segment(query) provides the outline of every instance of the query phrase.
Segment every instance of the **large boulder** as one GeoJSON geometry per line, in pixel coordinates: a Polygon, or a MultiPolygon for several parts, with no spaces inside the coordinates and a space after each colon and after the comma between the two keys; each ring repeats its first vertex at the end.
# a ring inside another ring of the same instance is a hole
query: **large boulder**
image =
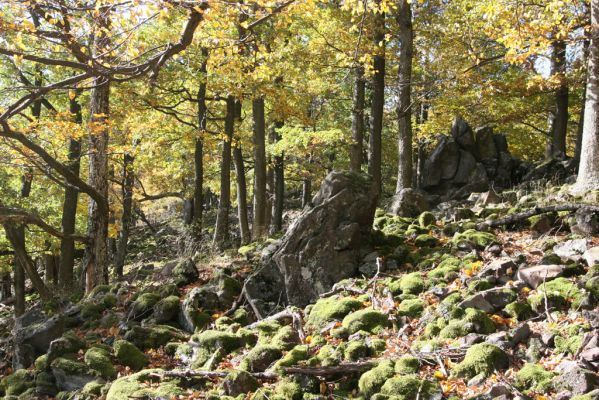
{"type": "MultiPolygon", "coordinates": [[[[285,234],[278,249],[262,268],[263,274],[272,280],[272,274],[281,276],[285,293],[281,296],[291,305],[304,306],[318,299],[319,295],[329,290],[338,281],[356,275],[361,260],[367,252],[366,246],[373,221],[377,197],[370,179],[366,175],[346,172],[332,171],[324,180],[318,192],[313,198],[311,207],[305,209],[285,234]]],[[[246,287],[249,294],[263,299],[269,295],[276,303],[280,293],[259,293],[253,285],[262,280],[261,276],[255,276],[246,287]]]]}
{"type": "Polygon", "coordinates": [[[450,180],[455,176],[460,162],[460,148],[453,138],[446,136],[440,136],[438,143],[425,162],[424,167],[424,172],[422,184],[425,189],[439,185],[442,180],[450,180]]]}
{"type": "Polygon", "coordinates": [[[16,369],[29,367],[33,362],[37,356],[46,353],[52,341],[62,336],[65,330],[64,318],[60,313],[50,317],[43,313],[40,308],[33,308],[15,320],[14,333],[15,353],[13,359],[13,365],[16,369]]]}
{"type": "Polygon", "coordinates": [[[394,195],[387,210],[391,214],[406,217],[418,217],[422,212],[431,210],[430,205],[425,193],[411,188],[404,188],[394,195]]]}
{"type": "Polygon", "coordinates": [[[461,147],[471,154],[475,149],[475,142],[472,128],[469,125],[462,117],[457,117],[452,124],[452,128],[451,132],[452,136],[457,143],[461,147]]]}

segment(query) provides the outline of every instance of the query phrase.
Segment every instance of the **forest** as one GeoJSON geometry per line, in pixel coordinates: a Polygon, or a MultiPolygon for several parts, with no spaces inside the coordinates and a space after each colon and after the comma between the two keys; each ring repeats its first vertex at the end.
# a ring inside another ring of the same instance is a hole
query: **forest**
{"type": "Polygon", "coordinates": [[[131,399],[320,400],[336,399],[385,400],[599,400],[599,0],[0,0],[0,399],[123,400],[131,399]]]}

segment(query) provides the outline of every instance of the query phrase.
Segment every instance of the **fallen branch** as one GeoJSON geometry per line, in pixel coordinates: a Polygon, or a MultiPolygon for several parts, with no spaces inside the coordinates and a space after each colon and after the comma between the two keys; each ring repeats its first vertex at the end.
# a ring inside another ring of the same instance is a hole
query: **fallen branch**
{"type": "Polygon", "coordinates": [[[599,206],[581,203],[567,203],[551,206],[537,207],[518,213],[494,220],[487,220],[481,223],[477,224],[476,228],[479,230],[484,230],[484,228],[491,228],[505,225],[509,225],[529,218],[533,216],[552,212],[571,211],[576,211],[580,209],[593,212],[599,212],[599,206]]]}
{"type": "Polygon", "coordinates": [[[286,319],[291,319],[294,327],[297,331],[299,336],[302,343],[305,341],[305,334],[303,328],[303,320],[302,316],[299,311],[292,308],[288,308],[286,309],[247,326],[248,329],[253,329],[259,324],[265,321],[276,321],[286,319]]]}

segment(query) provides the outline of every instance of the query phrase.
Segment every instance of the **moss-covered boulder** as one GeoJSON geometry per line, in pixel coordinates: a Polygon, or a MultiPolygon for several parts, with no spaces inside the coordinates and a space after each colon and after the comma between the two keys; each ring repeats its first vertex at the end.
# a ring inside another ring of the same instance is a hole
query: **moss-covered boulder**
{"type": "Polygon", "coordinates": [[[116,340],[113,346],[114,350],[114,354],[117,360],[122,364],[128,366],[135,371],[139,371],[147,365],[148,361],[146,355],[140,350],[132,343],[126,340],[116,340]]]}
{"type": "Polygon", "coordinates": [[[245,356],[240,365],[241,369],[252,372],[263,372],[273,363],[281,358],[283,354],[279,347],[271,345],[260,345],[255,347],[245,356]]]}
{"type": "Polygon", "coordinates": [[[496,328],[495,324],[487,314],[483,311],[478,309],[472,308],[467,308],[462,321],[465,323],[469,323],[473,325],[475,332],[483,334],[489,334],[495,332],[496,328]]]}
{"type": "Polygon", "coordinates": [[[442,392],[441,388],[437,382],[427,381],[421,379],[416,375],[403,375],[405,376],[394,377],[387,380],[381,388],[381,394],[386,395],[395,400],[406,400],[427,399],[440,396],[442,392]]]}
{"type": "Polygon", "coordinates": [[[480,232],[474,229],[468,229],[463,232],[455,234],[451,242],[458,247],[471,246],[478,249],[483,249],[492,244],[499,244],[499,241],[496,236],[488,232],[480,232]]]}
{"type": "Polygon", "coordinates": [[[51,362],[55,359],[66,354],[72,353],[76,353],[81,349],[85,348],[86,344],[85,340],[81,339],[72,332],[67,332],[61,337],[52,341],[48,349],[47,354],[47,363],[51,362]]]}
{"type": "Polygon", "coordinates": [[[417,373],[420,367],[420,362],[418,358],[411,356],[405,356],[402,357],[395,361],[395,372],[402,375],[413,374],[417,373]]]}
{"type": "Polygon", "coordinates": [[[109,352],[104,349],[97,347],[92,347],[85,352],[84,359],[85,363],[92,369],[98,372],[101,377],[112,380],[112,379],[116,378],[117,374],[116,368],[113,365],[109,352]]]}
{"type": "Polygon", "coordinates": [[[407,299],[402,301],[397,308],[397,311],[399,315],[408,317],[415,318],[419,317],[422,313],[424,309],[425,303],[423,300],[417,298],[415,299],[407,299]]]}
{"type": "Polygon", "coordinates": [[[363,358],[367,357],[370,353],[370,349],[363,340],[351,340],[347,345],[344,351],[344,358],[349,361],[356,361],[363,358]]]}
{"type": "Polygon", "coordinates": [[[198,279],[199,275],[198,271],[192,259],[188,257],[188,259],[180,261],[173,269],[172,274],[174,278],[175,284],[180,287],[186,285],[195,281],[198,279]]]}
{"type": "Polygon", "coordinates": [[[86,301],[81,305],[80,318],[86,321],[91,321],[100,319],[101,315],[105,308],[103,304],[99,304],[95,302],[91,301],[86,301]]]}
{"type": "Polygon", "coordinates": [[[335,297],[329,297],[318,300],[311,308],[307,320],[307,327],[319,330],[323,328],[328,323],[335,320],[340,320],[352,312],[358,310],[364,306],[362,302],[356,299],[348,297],[337,298],[335,297]]]}
{"type": "Polygon", "coordinates": [[[414,244],[418,247],[424,248],[425,247],[432,247],[436,246],[439,242],[439,239],[429,234],[424,234],[424,233],[417,236],[414,241],[414,244]]]}
{"type": "Polygon", "coordinates": [[[416,272],[410,273],[405,275],[400,279],[399,286],[403,294],[418,294],[424,291],[426,287],[426,284],[420,273],[416,272]]]}
{"type": "Polygon", "coordinates": [[[284,355],[280,360],[276,362],[273,368],[276,370],[283,368],[288,367],[295,365],[301,361],[305,360],[309,358],[309,350],[308,346],[304,345],[298,345],[284,355]]]}
{"type": "Polygon", "coordinates": [[[185,340],[188,336],[181,331],[173,327],[166,325],[149,325],[144,327],[140,326],[135,326],[132,328],[124,335],[124,339],[133,343],[139,348],[143,350],[160,347],[173,340],[185,340]]]}
{"type": "Polygon", "coordinates": [[[13,372],[12,374],[5,377],[0,380],[0,393],[4,393],[7,397],[10,396],[17,396],[23,393],[30,388],[34,387],[34,383],[32,374],[28,370],[20,369],[13,372]]]}
{"type": "Polygon", "coordinates": [[[135,320],[140,320],[147,317],[151,315],[153,311],[156,304],[160,300],[160,296],[158,294],[149,292],[150,293],[144,293],[138,296],[136,300],[132,304],[129,309],[129,318],[135,320]]]}
{"type": "Polygon", "coordinates": [[[342,326],[346,328],[350,334],[363,330],[368,332],[375,333],[379,332],[386,327],[390,326],[390,322],[387,315],[376,310],[370,309],[363,309],[349,314],[343,319],[342,326]]]}
{"type": "Polygon", "coordinates": [[[272,338],[270,341],[270,344],[282,350],[289,350],[296,345],[300,343],[299,333],[291,326],[287,325],[280,328],[272,338]]]}
{"type": "Polygon", "coordinates": [[[235,397],[239,395],[245,395],[246,393],[255,391],[259,387],[259,383],[252,375],[245,371],[232,371],[224,378],[221,384],[221,390],[223,394],[235,397]]]}
{"type": "Polygon", "coordinates": [[[577,285],[568,279],[563,277],[560,277],[553,280],[543,283],[536,288],[536,293],[529,296],[527,300],[534,311],[539,312],[543,312],[545,308],[545,302],[551,308],[557,308],[570,306],[572,308],[578,308],[584,298],[584,294],[577,286],[577,285]]]}
{"type": "Polygon", "coordinates": [[[519,321],[525,320],[531,317],[533,313],[532,306],[531,308],[530,304],[524,301],[515,301],[506,305],[504,310],[506,314],[515,319],[519,321]]]}
{"type": "Polygon", "coordinates": [[[490,376],[494,371],[506,369],[509,365],[509,361],[508,357],[504,351],[498,347],[494,345],[486,343],[481,343],[474,345],[467,350],[464,360],[455,366],[452,372],[453,375],[460,376],[470,379],[477,375],[490,376]]]}
{"type": "Polygon", "coordinates": [[[208,330],[201,333],[194,335],[192,339],[197,342],[201,346],[211,350],[215,350],[222,347],[226,352],[231,352],[243,346],[244,344],[242,338],[238,335],[232,333],[213,330],[208,330]]]}
{"type": "Polygon", "coordinates": [[[161,369],[148,369],[117,379],[111,384],[106,396],[106,400],[127,400],[135,398],[174,398],[185,395],[185,389],[181,387],[179,379],[158,378],[154,376],[165,372],[161,369]]]}
{"type": "Polygon", "coordinates": [[[390,379],[395,374],[394,363],[388,359],[380,362],[377,366],[362,374],[359,380],[358,385],[360,392],[365,398],[369,398],[373,395],[379,392],[381,388],[389,378],[390,379]]]}
{"type": "Polygon", "coordinates": [[[430,211],[426,211],[422,213],[421,213],[419,217],[418,218],[418,222],[420,226],[420,227],[425,228],[436,223],[436,219],[433,213],[429,212],[430,211]]]}
{"type": "Polygon", "coordinates": [[[179,296],[171,295],[161,300],[154,306],[153,313],[154,318],[156,322],[161,324],[166,322],[175,321],[177,318],[180,307],[179,296]]]}
{"type": "Polygon", "coordinates": [[[527,363],[516,373],[516,386],[524,390],[529,390],[540,393],[545,393],[551,390],[553,386],[553,379],[556,375],[554,372],[548,371],[542,366],[538,364],[527,363]]]}

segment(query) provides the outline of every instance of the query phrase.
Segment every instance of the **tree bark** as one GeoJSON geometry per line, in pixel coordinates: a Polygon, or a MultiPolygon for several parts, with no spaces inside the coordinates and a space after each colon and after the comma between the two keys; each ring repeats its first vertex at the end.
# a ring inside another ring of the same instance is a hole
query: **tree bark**
{"type": "Polygon", "coordinates": [[[134,164],[134,158],[130,153],[125,153],[123,160],[123,183],[122,187],[123,209],[121,219],[121,229],[116,244],[116,253],[114,261],[115,265],[115,271],[118,278],[123,277],[123,269],[127,252],[127,248],[131,224],[132,219],[133,197],[133,188],[135,176],[133,162],[134,164]]]}
{"type": "Polygon", "coordinates": [[[356,172],[360,172],[363,160],[364,121],[365,93],[364,67],[362,65],[355,67],[354,72],[355,75],[353,92],[352,123],[351,129],[352,133],[352,143],[350,153],[350,170],[356,172]]]}
{"type": "MultiPolygon", "coordinates": [[[[274,156],[273,163],[274,193],[272,207],[271,234],[282,230],[282,224],[284,205],[285,188],[284,167],[284,154],[274,156]]],[[[279,129],[283,126],[282,122],[277,121],[274,125],[271,136],[273,144],[280,140],[280,136],[276,130],[279,129]]]]}
{"type": "Polygon", "coordinates": [[[201,81],[199,85],[197,97],[198,107],[197,111],[199,132],[195,140],[194,163],[194,185],[193,218],[193,224],[192,229],[194,238],[199,241],[201,238],[202,222],[204,207],[203,184],[203,174],[204,170],[203,161],[203,139],[207,126],[207,108],[206,103],[207,81],[207,63],[208,51],[204,48],[201,49],[203,60],[200,67],[201,81]]]}
{"type": "Polygon", "coordinates": [[[226,245],[229,239],[229,222],[230,200],[230,180],[231,158],[231,141],[233,136],[235,112],[235,102],[233,96],[229,95],[226,102],[225,131],[226,138],[223,140],[221,158],[220,185],[220,192],[215,230],[213,241],[216,246],[222,248],[226,245]]]}
{"type": "Polygon", "coordinates": [[[587,74],[586,99],[582,140],[582,148],[578,174],[576,183],[573,189],[574,192],[582,192],[586,190],[599,189],[599,79],[599,0],[591,0],[591,42],[589,46],[589,52],[587,74]]]}
{"type": "Polygon", "coordinates": [[[411,122],[412,112],[411,87],[412,79],[413,41],[413,33],[411,4],[406,0],[401,0],[397,16],[397,22],[399,26],[399,41],[400,39],[398,82],[399,88],[397,111],[399,131],[398,142],[398,174],[396,188],[396,193],[403,189],[412,187],[413,170],[412,141],[412,126],[411,122]]]}
{"type": "Polygon", "coordinates": [[[267,230],[266,221],[266,214],[268,211],[266,205],[266,172],[265,129],[264,98],[258,97],[253,99],[252,105],[253,119],[254,165],[254,194],[252,236],[256,240],[264,236],[267,230]]]}
{"type": "Polygon", "coordinates": [[[565,79],[566,67],[566,43],[562,40],[555,40],[552,46],[551,75],[561,81],[555,95],[555,107],[553,111],[550,115],[550,142],[548,143],[547,158],[550,159],[554,158],[561,159],[565,158],[566,154],[566,143],[568,116],[568,101],[569,89],[565,79]]]}
{"type": "Polygon", "coordinates": [[[11,297],[12,297],[12,282],[10,272],[5,273],[0,279],[0,300],[4,301],[5,300],[11,297]]]}
{"type": "MultiPolygon", "coordinates": [[[[72,238],[66,238],[61,239],[60,250],[59,273],[59,283],[63,289],[71,288],[73,283],[73,273],[75,254],[75,242],[72,238]]],[[[77,207],[79,191],[70,184],[65,188],[61,224],[62,233],[70,235],[75,233],[77,207]]],[[[76,139],[70,137],[68,157],[69,162],[68,167],[73,174],[79,176],[80,170],[81,142],[76,139]]],[[[75,123],[82,124],[82,117],[81,106],[75,96],[70,102],[70,113],[75,123]]]]}
{"type": "Polygon", "coordinates": [[[241,239],[241,244],[244,245],[251,242],[251,235],[249,227],[248,218],[247,193],[247,188],[243,156],[240,143],[238,143],[233,150],[234,162],[236,174],[237,194],[237,202],[238,220],[241,239]]]}
{"type": "Polygon", "coordinates": [[[311,201],[312,197],[311,196],[311,184],[312,182],[310,178],[304,178],[302,182],[302,208],[306,207],[311,201]]]}
{"type": "MultiPolygon", "coordinates": [[[[382,175],[381,171],[382,163],[382,131],[384,107],[385,71],[385,47],[384,43],[385,35],[385,17],[384,13],[377,13],[374,18],[373,25],[374,34],[373,39],[377,51],[373,58],[373,63],[374,73],[372,79],[371,121],[371,127],[369,149],[368,172],[372,177],[377,196],[381,194],[382,186],[382,175]]],[[[382,0],[374,0],[379,8],[382,0]]]]}
{"type": "MultiPolygon", "coordinates": [[[[585,72],[584,77],[584,87],[582,95],[581,107],[578,121],[576,138],[575,149],[573,160],[576,166],[576,171],[578,171],[579,164],[582,150],[582,140],[584,123],[584,119],[586,100],[586,87],[588,79],[588,72],[585,72]]],[[[583,47],[583,59],[585,63],[588,61],[589,40],[584,40],[583,47]]]]}

